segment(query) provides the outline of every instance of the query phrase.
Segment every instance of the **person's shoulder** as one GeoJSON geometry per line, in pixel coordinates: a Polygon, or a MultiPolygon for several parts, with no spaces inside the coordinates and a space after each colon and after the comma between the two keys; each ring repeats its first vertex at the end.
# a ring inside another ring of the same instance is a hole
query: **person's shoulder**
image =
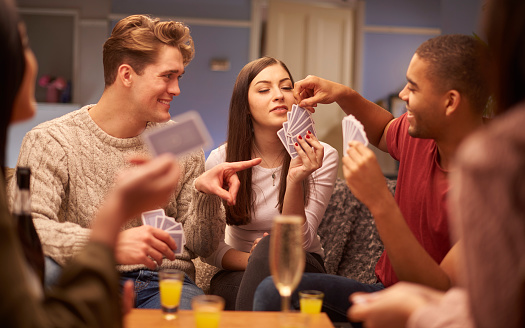
{"type": "Polygon", "coordinates": [[[84,107],[65,114],[61,116],[41,123],[32,128],[27,134],[55,134],[67,131],[73,127],[84,126],[80,123],[86,119],[82,118],[85,116],[90,116],[87,112],[87,106],[84,107]]]}
{"type": "Polygon", "coordinates": [[[513,165],[512,156],[525,156],[515,150],[522,149],[525,142],[525,129],[522,128],[525,124],[525,102],[519,106],[510,110],[504,114],[489,121],[482,127],[468,137],[459,147],[457,157],[457,161],[469,166],[487,166],[491,163],[498,166],[506,165],[507,161],[509,165],[513,165]]]}
{"type": "Polygon", "coordinates": [[[209,158],[221,159],[224,160],[226,156],[226,144],[223,144],[218,147],[214,149],[210,152],[209,158]]]}
{"type": "Polygon", "coordinates": [[[202,163],[204,163],[204,151],[202,148],[198,148],[200,149],[197,149],[182,155],[179,159],[179,162],[183,163],[186,165],[196,165],[202,163]]]}
{"type": "Polygon", "coordinates": [[[206,164],[205,169],[208,170],[217,165],[225,161],[226,157],[226,144],[222,144],[222,145],[211,151],[206,160],[206,164]]]}

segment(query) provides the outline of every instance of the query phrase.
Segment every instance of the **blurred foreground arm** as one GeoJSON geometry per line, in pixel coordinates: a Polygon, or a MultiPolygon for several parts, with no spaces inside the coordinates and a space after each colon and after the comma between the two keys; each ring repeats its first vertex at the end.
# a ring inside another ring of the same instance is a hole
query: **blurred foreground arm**
{"type": "Polygon", "coordinates": [[[375,293],[355,293],[350,296],[350,300],[353,304],[348,311],[349,320],[363,322],[366,326],[378,328],[385,327],[405,327],[416,328],[420,327],[433,328],[457,328],[462,327],[469,328],[473,327],[472,319],[470,315],[467,296],[463,289],[455,288],[445,293],[423,286],[411,283],[399,282],[391,287],[375,293]]]}

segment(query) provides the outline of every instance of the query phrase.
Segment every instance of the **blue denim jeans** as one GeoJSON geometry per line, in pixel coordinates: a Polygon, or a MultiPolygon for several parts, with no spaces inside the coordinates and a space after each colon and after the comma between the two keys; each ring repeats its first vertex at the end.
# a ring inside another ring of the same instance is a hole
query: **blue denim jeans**
{"type": "MultiPolygon", "coordinates": [[[[136,308],[161,309],[159,286],[158,272],[149,270],[139,270],[137,271],[127,272],[121,273],[121,277],[120,281],[122,287],[125,282],[130,279],[134,281],[136,297],[135,304],[136,308]]],[[[179,309],[187,310],[191,310],[191,299],[195,296],[204,294],[204,292],[185,274],[179,309]]]]}
{"type": "Polygon", "coordinates": [[[50,287],[56,284],[58,281],[61,275],[62,271],[62,267],[55,261],[50,257],[49,256],[45,256],[45,274],[44,283],[45,287],[50,287]]]}
{"type": "MultiPolygon", "coordinates": [[[[331,321],[336,322],[348,322],[347,315],[347,311],[351,305],[349,297],[352,293],[360,291],[365,292],[373,292],[385,289],[382,283],[371,284],[364,284],[348,278],[340,276],[318,273],[304,273],[298,287],[291,296],[292,308],[299,309],[299,302],[298,291],[303,290],[318,290],[324,293],[323,307],[322,311],[327,313],[331,321]]],[[[253,310],[256,311],[279,311],[281,302],[280,297],[271,277],[267,277],[260,283],[255,292],[253,310]]]]}

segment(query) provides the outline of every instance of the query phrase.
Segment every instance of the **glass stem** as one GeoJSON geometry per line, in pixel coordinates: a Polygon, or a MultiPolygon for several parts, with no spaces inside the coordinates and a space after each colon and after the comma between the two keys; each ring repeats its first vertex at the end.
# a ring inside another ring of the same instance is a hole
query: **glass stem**
{"type": "Polygon", "coordinates": [[[282,303],[281,301],[282,312],[289,312],[290,308],[290,297],[289,295],[287,296],[282,296],[282,303]]]}

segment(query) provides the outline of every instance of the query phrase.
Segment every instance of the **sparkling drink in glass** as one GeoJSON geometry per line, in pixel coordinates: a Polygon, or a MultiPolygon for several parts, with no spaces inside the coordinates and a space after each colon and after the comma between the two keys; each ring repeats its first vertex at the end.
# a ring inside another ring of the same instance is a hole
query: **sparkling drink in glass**
{"type": "Polygon", "coordinates": [[[302,227],[304,219],[299,216],[291,216],[281,215],[274,218],[270,239],[270,252],[269,257],[271,274],[275,285],[279,292],[282,298],[281,305],[283,312],[288,312],[290,308],[290,296],[299,283],[305,266],[305,255],[303,247],[303,236],[302,227]]]}

